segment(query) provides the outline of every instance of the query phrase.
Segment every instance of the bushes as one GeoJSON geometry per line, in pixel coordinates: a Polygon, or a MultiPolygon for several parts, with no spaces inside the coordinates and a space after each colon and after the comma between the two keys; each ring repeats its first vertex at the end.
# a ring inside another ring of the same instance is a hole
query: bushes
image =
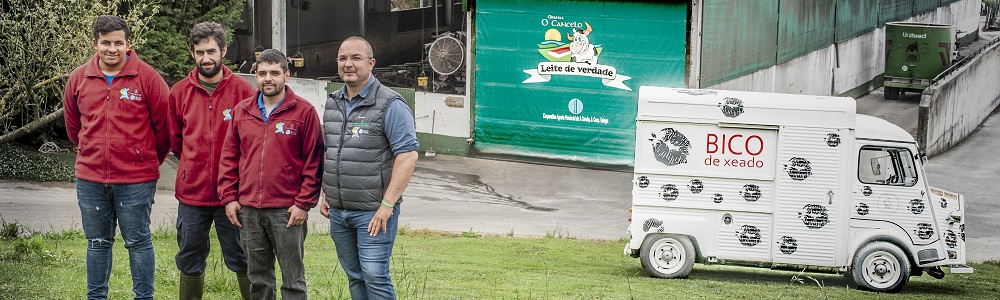
{"type": "Polygon", "coordinates": [[[75,176],[73,166],[61,160],[57,156],[51,155],[44,155],[40,153],[30,153],[12,144],[0,144],[0,180],[46,181],[72,181],[75,176]]]}
{"type": "Polygon", "coordinates": [[[146,43],[133,47],[142,59],[158,70],[167,82],[171,85],[186,76],[189,71],[194,67],[187,44],[188,33],[195,24],[206,21],[210,21],[219,23],[228,29],[229,45],[234,35],[233,26],[240,21],[246,2],[242,0],[187,0],[185,1],[166,1],[159,7],[159,11],[149,22],[150,31],[146,32],[146,43]]]}
{"type": "Polygon", "coordinates": [[[239,20],[247,2],[243,0],[186,0],[170,1],[148,0],[0,0],[0,54],[0,86],[0,137],[59,109],[68,73],[94,55],[95,50],[92,43],[92,25],[97,16],[104,14],[116,14],[125,19],[132,29],[132,47],[171,84],[184,77],[193,66],[186,43],[187,35],[193,25],[204,20],[217,22],[231,29],[239,20]]]}
{"type": "Polygon", "coordinates": [[[135,44],[141,44],[146,30],[145,19],[157,12],[157,6],[152,4],[154,0],[117,0],[97,1],[75,0],[10,0],[0,3],[0,53],[5,54],[0,57],[0,86],[0,134],[10,132],[60,108],[65,79],[72,70],[94,55],[92,40],[92,24],[98,15],[115,12],[122,16],[133,28],[133,39],[135,44]]]}

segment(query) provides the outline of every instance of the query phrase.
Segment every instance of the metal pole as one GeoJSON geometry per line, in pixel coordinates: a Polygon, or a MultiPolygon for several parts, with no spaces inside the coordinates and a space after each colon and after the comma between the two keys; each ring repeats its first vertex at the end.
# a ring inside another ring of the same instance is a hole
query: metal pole
{"type": "Polygon", "coordinates": [[[365,0],[358,0],[359,6],[358,14],[359,20],[359,32],[358,36],[364,37],[365,35],[365,0]]]}
{"type": "Polygon", "coordinates": [[[287,41],[286,34],[287,19],[286,10],[286,0],[273,0],[271,9],[272,15],[272,30],[271,34],[272,48],[278,50],[287,55],[286,42],[287,41]]]}

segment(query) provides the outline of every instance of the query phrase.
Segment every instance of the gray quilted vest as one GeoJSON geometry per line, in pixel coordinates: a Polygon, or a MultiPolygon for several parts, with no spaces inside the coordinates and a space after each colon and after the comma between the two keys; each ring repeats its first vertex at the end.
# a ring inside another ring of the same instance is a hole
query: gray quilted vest
{"type": "Polygon", "coordinates": [[[322,187],[329,205],[336,208],[354,210],[377,210],[390,181],[394,162],[394,156],[384,132],[384,118],[386,109],[393,99],[401,99],[400,95],[389,88],[376,81],[366,97],[362,99],[344,120],[345,101],[340,100],[346,89],[341,89],[328,96],[323,116],[324,138],[327,148],[323,168],[322,187]]]}

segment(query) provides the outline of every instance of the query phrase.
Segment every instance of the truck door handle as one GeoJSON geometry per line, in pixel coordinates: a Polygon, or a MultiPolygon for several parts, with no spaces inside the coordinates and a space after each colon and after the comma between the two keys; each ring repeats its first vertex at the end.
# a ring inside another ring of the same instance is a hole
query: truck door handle
{"type": "Polygon", "coordinates": [[[832,205],[832,201],[834,193],[831,189],[829,192],[828,190],[828,196],[829,204],[832,205]]]}

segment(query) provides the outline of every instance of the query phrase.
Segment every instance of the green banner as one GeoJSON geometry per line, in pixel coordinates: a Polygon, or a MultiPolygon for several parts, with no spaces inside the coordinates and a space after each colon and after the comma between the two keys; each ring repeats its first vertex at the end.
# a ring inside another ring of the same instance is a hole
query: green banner
{"type": "Polygon", "coordinates": [[[635,126],[638,88],[643,85],[684,87],[687,14],[687,3],[635,3],[592,1],[508,1],[479,1],[476,8],[475,123],[476,147],[480,152],[612,165],[632,165],[634,160],[635,126]]]}

